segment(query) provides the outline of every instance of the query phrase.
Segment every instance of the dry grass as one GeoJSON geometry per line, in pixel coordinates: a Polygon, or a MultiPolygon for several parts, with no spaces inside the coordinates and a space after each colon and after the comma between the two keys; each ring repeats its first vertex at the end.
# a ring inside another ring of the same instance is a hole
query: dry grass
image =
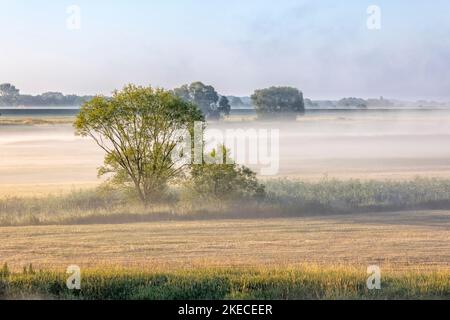
{"type": "Polygon", "coordinates": [[[100,265],[127,267],[162,267],[166,269],[201,266],[283,266],[305,264],[366,266],[370,264],[377,264],[385,268],[392,267],[396,270],[437,269],[450,271],[450,211],[424,212],[380,213],[372,215],[360,215],[354,214],[345,216],[283,219],[227,220],[182,222],[162,222],[135,224],[72,226],[20,227],[0,227],[0,260],[18,271],[28,262],[39,268],[57,268],[75,264],[84,267],[96,267],[100,265]]]}
{"type": "Polygon", "coordinates": [[[93,190],[101,184],[101,180],[96,182],[79,182],[81,183],[74,182],[62,184],[58,183],[36,184],[0,184],[0,199],[13,198],[11,197],[22,198],[41,198],[46,197],[52,195],[57,195],[64,196],[80,190],[93,190]]]}
{"type": "MultiPolygon", "coordinates": [[[[181,196],[182,192],[179,186],[172,186],[167,198],[147,207],[141,205],[126,192],[101,188],[94,188],[86,190],[74,190],[60,189],[59,192],[51,195],[39,194],[40,189],[34,194],[26,195],[26,188],[21,191],[22,196],[0,196],[0,226],[57,225],[123,223],[149,222],[167,220],[190,220],[215,219],[305,217],[317,215],[344,214],[419,210],[450,210],[450,180],[436,179],[417,179],[409,181],[366,181],[354,180],[344,181],[325,179],[315,183],[282,179],[264,181],[268,197],[260,201],[243,201],[237,200],[225,203],[220,203],[181,196]]],[[[17,187],[12,186],[9,192],[17,192],[17,187]]]]}
{"type": "Polygon", "coordinates": [[[216,300],[239,299],[281,299],[285,300],[310,299],[450,299],[449,272],[444,271],[432,272],[391,272],[383,269],[380,290],[368,290],[366,283],[368,275],[365,268],[353,268],[349,267],[331,268],[312,266],[303,266],[294,268],[203,268],[192,270],[181,270],[127,269],[107,268],[92,270],[82,269],[81,291],[69,291],[65,285],[67,275],[63,271],[55,272],[27,270],[21,273],[0,272],[0,299],[94,299],[124,300],[128,299],[173,300],[197,300],[212,299],[216,300]]]}

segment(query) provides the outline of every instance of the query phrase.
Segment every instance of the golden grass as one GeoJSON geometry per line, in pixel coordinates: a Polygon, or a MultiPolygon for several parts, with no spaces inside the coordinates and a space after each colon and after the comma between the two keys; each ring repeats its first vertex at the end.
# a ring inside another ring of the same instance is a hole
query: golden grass
{"type": "Polygon", "coordinates": [[[74,263],[82,267],[114,266],[119,267],[162,267],[167,270],[192,267],[263,266],[296,266],[304,264],[315,264],[321,266],[367,266],[373,264],[396,270],[450,270],[450,211],[430,211],[426,212],[416,212],[361,214],[284,219],[227,220],[180,222],[160,222],[135,224],[74,226],[10,227],[0,228],[0,261],[8,263],[13,269],[20,270],[26,263],[31,263],[37,268],[63,268],[74,263]]]}
{"type": "Polygon", "coordinates": [[[173,300],[197,300],[258,299],[262,300],[271,299],[293,300],[306,299],[450,299],[449,271],[422,272],[391,272],[383,269],[380,290],[368,290],[366,283],[368,275],[365,268],[341,267],[337,268],[312,266],[289,268],[202,268],[190,270],[121,269],[117,268],[82,269],[81,291],[71,291],[65,286],[67,275],[64,271],[36,271],[30,267],[21,273],[10,273],[5,269],[0,277],[0,299],[95,299],[124,300],[128,299],[173,300]]]}

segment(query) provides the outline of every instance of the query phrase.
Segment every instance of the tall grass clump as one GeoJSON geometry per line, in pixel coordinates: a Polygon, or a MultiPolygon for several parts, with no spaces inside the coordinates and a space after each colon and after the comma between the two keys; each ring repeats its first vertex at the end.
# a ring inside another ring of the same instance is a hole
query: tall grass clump
{"type": "Polygon", "coordinates": [[[334,213],[338,212],[345,213],[368,211],[402,210],[419,209],[450,209],[450,180],[417,178],[410,181],[373,181],[324,179],[318,182],[307,182],[287,179],[269,180],[265,184],[268,192],[267,202],[275,204],[281,209],[314,213],[334,213]]]}
{"type": "Polygon", "coordinates": [[[165,199],[150,206],[145,206],[126,190],[112,189],[103,185],[95,189],[75,190],[68,193],[52,194],[40,197],[12,197],[0,198],[0,226],[54,225],[72,224],[119,223],[149,221],[172,218],[174,212],[174,208],[178,203],[173,190],[166,195],[165,199]]]}

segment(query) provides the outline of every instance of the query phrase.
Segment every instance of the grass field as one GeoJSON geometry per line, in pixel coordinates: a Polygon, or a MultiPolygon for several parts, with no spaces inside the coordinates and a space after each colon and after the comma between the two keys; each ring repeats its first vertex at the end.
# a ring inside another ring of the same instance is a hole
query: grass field
{"type": "Polygon", "coordinates": [[[67,299],[320,299],[450,299],[450,212],[446,211],[384,213],[330,217],[325,216],[309,218],[229,220],[105,225],[5,227],[0,228],[0,262],[6,262],[12,274],[0,276],[0,298],[67,299]],[[82,271],[82,292],[69,292],[65,286],[65,268],[74,264],[80,266],[82,271]],[[366,283],[367,275],[366,270],[369,265],[379,265],[382,271],[382,290],[367,291],[366,283]],[[21,272],[29,263],[33,266],[33,272],[21,272]]]}
{"type": "Polygon", "coordinates": [[[422,269],[450,269],[450,211],[431,211],[426,212],[414,212],[362,214],[279,219],[265,219],[157,222],[152,223],[105,225],[5,227],[0,228],[0,262],[6,262],[13,270],[21,270],[25,263],[31,263],[37,268],[61,268],[73,264],[83,267],[95,267],[101,265],[128,267],[151,266],[162,266],[170,268],[197,266],[282,266],[303,264],[367,266],[373,264],[389,267],[393,266],[399,270],[422,269]]]}
{"type": "Polygon", "coordinates": [[[448,208],[449,180],[417,179],[409,181],[340,181],[327,179],[316,183],[287,180],[266,180],[268,196],[264,203],[253,203],[248,209],[241,204],[235,211],[201,211],[175,212],[182,203],[173,206],[163,205],[147,208],[134,204],[114,193],[103,194],[98,190],[82,191],[26,197],[6,197],[0,200],[0,264],[8,264],[0,273],[0,299],[258,299],[450,299],[450,210],[432,210],[435,206],[448,208]],[[65,286],[65,269],[70,265],[80,265],[83,276],[82,292],[71,292],[65,286]],[[367,268],[370,264],[380,266],[383,275],[382,290],[371,291],[366,288],[367,268]],[[410,207],[426,207],[428,210],[411,210],[410,207]],[[387,211],[398,207],[403,211],[387,211]]]}

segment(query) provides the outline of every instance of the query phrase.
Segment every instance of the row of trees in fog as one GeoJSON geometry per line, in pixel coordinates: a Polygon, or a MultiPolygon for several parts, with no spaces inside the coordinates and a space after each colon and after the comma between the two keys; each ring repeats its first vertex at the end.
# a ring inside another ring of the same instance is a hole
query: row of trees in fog
{"type": "MultiPolygon", "coordinates": [[[[264,89],[256,90],[251,97],[252,104],[260,118],[266,118],[282,116],[295,117],[305,111],[305,107],[303,93],[296,88],[288,87],[271,87],[264,89]]],[[[173,93],[184,100],[196,104],[203,113],[206,119],[216,120],[230,114],[231,108],[230,100],[236,103],[241,98],[235,97],[229,97],[219,94],[212,86],[203,84],[202,82],[196,82],[184,85],[179,88],[174,89],[173,93]]]]}
{"type": "MultiPolygon", "coordinates": [[[[217,92],[214,87],[210,85],[206,85],[201,82],[195,82],[170,90],[174,95],[197,106],[208,120],[218,120],[230,114],[232,105],[247,106],[254,107],[259,117],[264,118],[280,116],[295,116],[304,112],[305,106],[303,94],[300,90],[290,87],[272,87],[265,89],[256,90],[250,99],[222,95],[217,92]]],[[[90,96],[65,95],[58,92],[49,92],[36,96],[20,94],[20,90],[10,83],[0,84],[0,106],[80,106],[84,103],[89,101],[94,97],[90,96]]]]}
{"type": "Polygon", "coordinates": [[[79,106],[93,98],[92,96],[65,95],[59,92],[48,92],[38,95],[28,95],[20,94],[20,90],[13,85],[9,83],[0,84],[0,106],[79,106]]]}
{"type": "MultiPolygon", "coordinates": [[[[362,108],[380,108],[400,106],[419,107],[445,107],[449,104],[430,101],[420,101],[412,102],[396,100],[389,100],[382,97],[374,99],[365,99],[354,97],[348,97],[337,100],[320,100],[304,99],[301,91],[292,87],[273,87],[257,90],[250,96],[241,97],[219,94],[213,86],[204,84],[200,82],[192,82],[170,91],[185,100],[196,104],[208,120],[220,119],[230,114],[232,109],[254,109],[260,118],[281,116],[282,117],[291,117],[303,113],[305,109],[362,108]]],[[[65,95],[60,92],[48,92],[37,95],[21,94],[19,89],[9,83],[0,84],[0,107],[29,106],[48,106],[52,107],[65,106],[78,107],[93,98],[93,96],[81,96],[73,94],[65,95]]]]}

